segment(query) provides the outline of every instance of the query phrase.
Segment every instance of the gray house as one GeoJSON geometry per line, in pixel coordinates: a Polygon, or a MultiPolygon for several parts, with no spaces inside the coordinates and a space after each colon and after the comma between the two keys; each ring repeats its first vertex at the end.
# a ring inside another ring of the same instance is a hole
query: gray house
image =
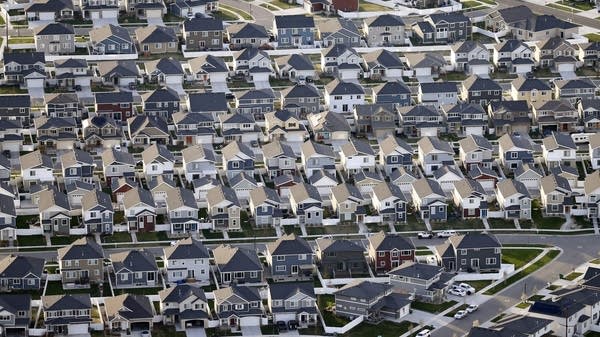
{"type": "Polygon", "coordinates": [[[335,161],[335,156],[333,151],[330,146],[313,142],[312,140],[308,140],[301,145],[301,163],[308,178],[309,178],[317,171],[324,171],[333,176],[336,176],[335,161]]]}
{"type": "Polygon", "coordinates": [[[398,319],[408,314],[410,310],[410,301],[406,295],[391,292],[393,291],[393,285],[358,280],[347,284],[335,292],[335,309],[336,315],[344,316],[352,319],[361,316],[368,320],[378,320],[386,316],[391,318],[398,319]]]}
{"type": "Polygon", "coordinates": [[[314,17],[301,14],[299,15],[282,15],[274,17],[273,32],[279,48],[289,48],[294,47],[298,48],[304,46],[310,46],[314,45],[315,31],[314,17]]]}
{"type": "Polygon", "coordinates": [[[256,120],[260,120],[264,118],[264,114],[274,110],[274,102],[275,96],[273,90],[269,88],[270,89],[252,89],[235,93],[235,107],[238,113],[249,113],[253,114],[256,120]]]}
{"type": "Polygon", "coordinates": [[[220,245],[212,250],[214,256],[214,260],[219,274],[221,284],[227,284],[258,283],[263,281],[263,267],[255,251],[246,248],[238,247],[233,247],[229,245],[220,245]]]}
{"type": "Polygon", "coordinates": [[[302,327],[316,324],[318,316],[316,305],[316,296],[314,290],[314,286],[312,282],[295,282],[291,283],[277,283],[269,285],[268,303],[274,322],[282,321],[287,322],[294,320],[302,327]]]}
{"type": "Polygon", "coordinates": [[[185,42],[185,50],[191,51],[221,50],[223,47],[223,31],[224,33],[223,21],[217,18],[201,17],[203,18],[194,18],[184,21],[182,31],[185,42]]]}
{"type": "Polygon", "coordinates": [[[412,186],[413,188],[411,194],[414,206],[423,220],[429,219],[431,221],[446,221],[447,217],[447,209],[448,205],[446,196],[440,185],[436,180],[426,178],[422,178],[413,182],[412,186]]]}
{"type": "Polygon", "coordinates": [[[74,149],[63,154],[60,158],[61,167],[65,185],[69,184],[76,181],[82,181],[88,183],[92,183],[93,173],[95,166],[92,156],[87,152],[78,149],[74,149]]]}
{"type": "Polygon", "coordinates": [[[22,290],[40,290],[45,262],[43,258],[30,257],[26,256],[17,256],[10,254],[0,260],[0,287],[3,291],[22,290]]]}
{"type": "Polygon", "coordinates": [[[446,242],[436,247],[436,253],[444,268],[448,271],[474,271],[478,272],[495,271],[500,270],[502,258],[502,252],[501,254],[502,245],[493,235],[485,233],[467,233],[466,235],[454,236],[450,237],[446,242]]]}
{"type": "Polygon", "coordinates": [[[113,234],[113,220],[114,212],[112,202],[109,194],[99,190],[93,190],[84,194],[81,200],[82,219],[88,233],[113,234]]]}
{"type": "Polygon", "coordinates": [[[4,318],[3,321],[3,326],[6,331],[15,334],[15,336],[29,336],[28,328],[32,317],[31,302],[31,294],[2,294],[0,297],[0,309],[3,313],[4,318]]]}
{"type": "Polygon", "coordinates": [[[379,164],[384,166],[384,170],[388,175],[402,167],[408,170],[413,170],[413,157],[414,151],[410,145],[403,140],[393,135],[389,135],[384,138],[378,140],[379,144],[379,164]]]}
{"type": "Polygon", "coordinates": [[[75,52],[75,33],[72,25],[60,23],[50,23],[34,30],[35,36],[36,52],[43,52],[49,55],[71,54],[75,52]]]}
{"type": "Polygon", "coordinates": [[[322,200],[318,190],[315,186],[304,183],[300,183],[289,188],[291,209],[298,219],[299,224],[314,225],[321,225],[323,221],[323,209],[322,200]]]}
{"type": "Polygon", "coordinates": [[[306,240],[293,234],[284,235],[274,242],[268,243],[266,247],[266,254],[267,262],[271,270],[272,277],[276,280],[288,280],[292,279],[297,280],[311,278],[314,267],[314,254],[310,246],[306,240]]]}
{"type": "Polygon", "coordinates": [[[113,277],[112,283],[114,288],[156,287],[160,283],[158,269],[154,255],[148,251],[144,250],[133,250],[129,251],[116,253],[110,255],[114,274],[110,276],[113,277]]]}
{"type": "Polygon", "coordinates": [[[89,34],[92,54],[98,54],[102,55],[107,54],[130,54],[136,52],[134,42],[127,29],[116,25],[109,24],[101,27],[90,30],[89,34]]]}
{"type": "Polygon", "coordinates": [[[452,282],[454,275],[444,272],[444,268],[436,265],[423,264],[414,262],[408,262],[402,264],[388,273],[391,285],[396,289],[404,293],[411,294],[419,301],[434,303],[443,303],[446,299],[446,294],[449,286],[452,282]]]}
{"type": "Polygon", "coordinates": [[[314,86],[310,84],[298,84],[286,88],[280,92],[281,94],[282,108],[298,114],[300,117],[305,118],[307,114],[312,113],[320,112],[320,94],[318,89],[314,86]]]}
{"type": "Polygon", "coordinates": [[[141,95],[143,108],[146,115],[151,116],[160,117],[167,121],[171,121],[173,114],[180,111],[180,98],[178,92],[169,87],[166,87],[147,92],[141,95]]]}
{"type": "Polygon", "coordinates": [[[279,195],[276,190],[264,186],[260,186],[251,190],[249,196],[249,205],[251,214],[255,221],[255,227],[265,227],[278,225],[283,215],[281,208],[281,201],[279,195]]]}
{"type": "Polygon", "coordinates": [[[89,334],[89,326],[92,321],[91,315],[92,307],[91,299],[89,294],[63,294],[61,295],[42,296],[41,300],[42,304],[41,306],[44,316],[44,325],[47,332],[53,335],[66,335],[89,334]]]}
{"type": "Polygon", "coordinates": [[[254,287],[240,286],[233,286],[218,289],[214,291],[214,312],[220,321],[221,327],[228,327],[231,329],[239,329],[242,318],[257,317],[256,323],[259,325],[259,319],[263,315],[262,301],[258,289],[254,287]]]}
{"type": "Polygon", "coordinates": [[[388,14],[374,16],[364,20],[363,29],[367,43],[371,47],[405,45],[405,25],[401,17],[399,16],[388,14]]]}
{"type": "Polygon", "coordinates": [[[242,172],[252,176],[254,175],[254,163],[256,158],[254,152],[246,145],[238,141],[233,141],[225,146],[222,150],[223,167],[225,167],[227,178],[230,179],[242,172]]]}
{"type": "Polygon", "coordinates": [[[317,33],[319,38],[322,42],[322,47],[328,47],[334,44],[343,44],[350,47],[361,47],[361,37],[358,29],[352,20],[341,18],[332,18],[327,20],[321,20],[317,21],[317,33]]]}
{"type": "Polygon", "coordinates": [[[361,275],[368,275],[368,268],[367,261],[365,257],[365,250],[362,246],[354,242],[345,239],[335,240],[328,238],[320,238],[316,240],[316,254],[318,261],[318,266],[324,278],[353,277],[357,277],[361,275]]]}
{"type": "Polygon", "coordinates": [[[230,50],[238,50],[251,47],[255,47],[258,48],[265,45],[269,42],[269,35],[264,26],[254,23],[245,22],[243,23],[234,23],[229,25],[225,28],[229,43],[230,50]]]}

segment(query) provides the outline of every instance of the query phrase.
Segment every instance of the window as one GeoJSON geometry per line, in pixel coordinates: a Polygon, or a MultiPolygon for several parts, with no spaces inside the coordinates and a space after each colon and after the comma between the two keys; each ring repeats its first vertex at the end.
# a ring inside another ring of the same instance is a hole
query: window
{"type": "Polygon", "coordinates": [[[460,252],[461,255],[467,255],[467,250],[465,249],[461,249],[460,252]]]}
{"type": "Polygon", "coordinates": [[[384,257],[385,256],[385,252],[383,251],[379,251],[378,254],[379,257],[384,257]]]}
{"type": "Polygon", "coordinates": [[[306,260],[306,254],[299,254],[298,256],[298,260],[306,260]]]}
{"type": "Polygon", "coordinates": [[[235,306],[235,310],[243,310],[244,308],[243,304],[236,304],[235,306]]]}
{"type": "Polygon", "coordinates": [[[276,260],[279,261],[285,261],[285,256],[283,255],[277,255],[277,256],[276,260]]]}
{"type": "Polygon", "coordinates": [[[487,265],[491,265],[496,264],[496,258],[486,258],[486,263],[487,265]]]}
{"type": "Polygon", "coordinates": [[[276,266],[276,271],[279,272],[285,272],[286,270],[286,266],[284,265],[280,265],[282,266],[276,266]]]}
{"type": "Polygon", "coordinates": [[[518,157],[518,153],[514,152],[511,152],[510,154],[510,158],[513,159],[519,158],[518,157]]]}

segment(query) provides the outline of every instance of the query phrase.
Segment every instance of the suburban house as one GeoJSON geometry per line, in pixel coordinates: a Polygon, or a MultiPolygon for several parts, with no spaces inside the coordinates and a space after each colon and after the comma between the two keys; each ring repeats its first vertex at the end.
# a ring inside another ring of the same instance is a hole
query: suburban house
{"type": "Polygon", "coordinates": [[[322,225],[323,217],[323,209],[321,196],[315,186],[304,183],[300,183],[291,187],[290,192],[289,201],[291,206],[291,210],[298,219],[299,224],[312,225],[322,225]]]}
{"type": "Polygon", "coordinates": [[[317,258],[317,265],[324,278],[332,278],[353,277],[368,274],[368,268],[364,248],[361,243],[356,243],[344,239],[320,238],[315,240],[316,245],[315,254],[317,258]]]}
{"type": "Polygon", "coordinates": [[[253,176],[254,170],[255,155],[252,149],[243,143],[236,141],[231,142],[222,148],[222,155],[223,165],[225,168],[227,178],[230,179],[242,172],[253,176]]]}
{"type": "Polygon", "coordinates": [[[535,128],[543,135],[547,135],[554,131],[563,132],[571,132],[576,130],[579,125],[579,116],[578,111],[574,104],[566,100],[557,100],[559,99],[542,102],[536,102],[532,104],[531,111],[533,116],[532,120],[534,124],[532,129],[535,128]]]}
{"type": "Polygon", "coordinates": [[[407,201],[400,187],[392,183],[382,182],[373,187],[371,198],[373,209],[378,212],[382,223],[387,223],[394,224],[406,222],[406,217],[407,201]]]}
{"type": "Polygon", "coordinates": [[[313,17],[301,14],[297,15],[288,15],[274,16],[273,29],[274,38],[279,48],[314,46],[315,33],[316,31],[313,17]]]}
{"type": "Polygon", "coordinates": [[[410,309],[410,302],[406,296],[393,292],[393,288],[390,284],[377,283],[369,281],[357,280],[347,284],[335,292],[335,314],[353,319],[361,315],[364,319],[371,320],[375,320],[387,317],[398,319],[408,314],[410,309]]]}
{"type": "Polygon", "coordinates": [[[388,104],[382,103],[380,104],[372,104],[356,105],[354,108],[353,115],[356,125],[356,130],[357,136],[374,136],[379,139],[396,133],[398,116],[394,108],[394,104],[388,104]]]}
{"type": "Polygon", "coordinates": [[[37,52],[42,52],[48,55],[62,55],[75,53],[75,32],[73,26],[69,24],[52,22],[34,29],[35,39],[35,48],[37,52]]]}
{"type": "Polygon", "coordinates": [[[432,176],[436,170],[445,165],[454,165],[454,151],[450,143],[439,139],[438,137],[433,137],[427,136],[422,138],[417,142],[418,152],[417,162],[420,164],[424,171],[425,175],[432,176]]]}
{"type": "Polygon", "coordinates": [[[500,71],[504,71],[513,74],[525,74],[532,71],[535,63],[534,60],[534,51],[526,44],[523,41],[515,39],[507,39],[500,43],[494,45],[492,57],[493,63],[498,69],[500,71]]]}
{"type": "Polygon", "coordinates": [[[7,332],[25,336],[29,335],[29,326],[32,316],[31,294],[2,294],[0,297],[0,308],[6,317],[3,324],[5,329],[7,332]]]}
{"type": "Polygon", "coordinates": [[[112,286],[117,289],[140,288],[145,288],[156,287],[160,283],[158,269],[154,255],[148,251],[143,250],[133,250],[117,253],[110,254],[110,259],[112,263],[112,269],[113,273],[109,276],[112,278],[112,286]]]}
{"type": "Polygon", "coordinates": [[[240,210],[241,206],[235,192],[232,188],[226,186],[218,185],[207,191],[206,197],[209,217],[212,223],[213,229],[218,229],[237,230],[241,229],[240,216],[240,210]]]}
{"type": "Polygon", "coordinates": [[[310,279],[313,274],[315,259],[315,255],[311,247],[305,239],[292,233],[283,235],[274,242],[267,243],[265,252],[267,264],[271,270],[271,274],[274,280],[278,281],[299,280],[310,279]]]}
{"type": "Polygon", "coordinates": [[[102,283],[104,279],[104,252],[101,246],[95,240],[84,237],[76,240],[71,244],[58,249],[58,258],[59,270],[63,287],[89,287],[90,284],[95,284],[102,283]]]}
{"type": "Polygon", "coordinates": [[[47,295],[41,297],[41,309],[43,312],[44,325],[47,332],[58,335],[68,335],[87,334],[89,330],[92,319],[91,315],[92,307],[91,299],[89,294],[64,294],[60,295],[47,295]]]}
{"type": "Polygon", "coordinates": [[[589,100],[580,100],[577,104],[578,111],[584,127],[584,131],[589,132],[596,132],[600,131],[600,100],[596,99],[589,100]]]}
{"type": "Polygon", "coordinates": [[[596,91],[599,88],[588,78],[575,78],[577,79],[566,80],[568,79],[558,80],[554,81],[554,98],[556,99],[567,100],[572,103],[576,103],[578,100],[589,99],[596,99],[596,91]]]}
{"type": "Polygon", "coordinates": [[[126,28],[117,25],[109,24],[104,26],[91,29],[89,32],[90,44],[91,53],[100,55],[119,54],[131,54],[136,53],[136,50],[134,42],[126,28]]]}
{"type": "Polygon", "coordinates": [[[132,117],[134,113],[133,93],[126,91],[119,91],[117,92],[99,92],[95,93],[95,108],[97,115],[111,118],[116,121],[122,122],[126,122],[128,118],[132,117]]]}
{"type": "Polygon", "coordinates": [[[413,157],[414,151],[410,145],[403,140],[393,135],[388,135],[384,138],[378,140],[379,144],[379,164],[384,166],[385,173],[389,175],[394,171],[403,167],[408,170],[413,170],[413,157]]]}
{"type": "Polygon", "coordinates": [[[454,182],[454,187],[452,193],[454,204],[460,212],[461,217],[464,219],[470,218],[483,219],[487,218],[488,208],[486,192],[478,181],[467,178],[454,182]]]}
{"type": "Polygon", "coordinates": [[[494,149],[491,143],[482,135],[469,135],[459,141],[459,158],[464,168],[468,171],[477,166],[485,167],[491,169],[495,160],[493,160],[494,149]]]}
{"type": "Polygon", "coordinates": [[[502,101],[502,89],[500,85],[492,79],[481,77],[477,75],[472,75],[462,82],[462,84],[460,96],[461,100],[471,103],[476,103],[484,106],[493,101],[502,101]]]}
{"type": "Polygon", "coordinates": [[[166,189],[166,204],[168,219],[171,226],[171,234],[194,233],[199,232],[199,226],[198,213],[199,209],[195,199],[194,193],[190,189],[179,187],[166,189]]]}
{"type": "Polygon", "coordinates": [[[488,133],[488,114],[480,104],[474,103],[458,103],[456,104],[440,106],[446,121],[446,132],[450,134],[454,134],[460,137],[464,137],[470,135],[478,135],[482,136],[488,133]]]}
{"type": "Polygon", "coordinates": [[[214,291],[214,312],[219,320],[221,326],[233,329],[239,329],[242,320],[246,322],[250,321],[257,325],[260,325],[260,319],[263,313],[262,301],[257,287],[241,286],[234,285],[234,286],[219,289],[214,291]]]}
{"type": "Polygon", "coordinates": [[[469,40],[458,42],[452,45],[450,53],[451,64],[453,65],[455,71],[464,72],[468,74],[481,75],[487,75],[490,71],[491,65],[489,61],[490,57],[490,52],[481,42],[469,40]]]}
{"type": "Polygon", "coordinates": [[[300,82],[305,81],[308,79],[314,79],[318,77],[311,59],[306,54],[292,54],[290,55],[282,56],[275,59],[275,70],[279,78],[286,78],[293,82],[300,82]]]}
{"type": "Polygon", "coordinates": [[[367,18],[363,21],[363,25],[362,29],[369,47],[388,46],[405,45],[405,24],[400,16],[388,14],[382,14],[384,15],[375,16],[367,18]]]}
{"type": "Polygon", "coordinates": [[[260,186],[251,190],[249,194],[249,203],[250,213],[254,219],[255,225],[257,227],[269,227],[279,225],[280,221],[283,216],[283,212],[281,208],[282,204],[280,197],[277,191],[268,187],[260,186]]]}
{"type": "Polygon", "coordinates": [[[317,33],[318,41],[322,41],[322,47],[328,47],[334,44],[343,44],[352,47],[361,47],[361,36],[357,27],[352,20],[343,18],[332,18],[329,20],[321,20],[317,21],[317,33]]]}
{"type": "Polygon", "coordinates": [[[168,27],[155,25],[148,25],[148,26],[137,28],[135,32],[136,39],[139,46],[140,52],[146,55],[157,55],[178,52],[179,46],[179,40],[174,30],[168,27]]]}
{"type": "Polygon", "coordinates": [[[557,132],[552,132],[552,134],[544,138],[542,144],[542,155],[546,163],[546,165],[549,169],[563,164],[569,166],[575,166],[577,147],[573,139],[569,134],[557,132]]]}
{"type": "Polygon", "coordinates": [[[546,102],[552,99],[552,89],[545,81],[535,78],[528,78],[524,76],[519,76],[511,82],[511,88],[510,92],[512,100],[526,100],[531,103],[542,102],[546,102]]]}
{"type": "Polygon", "coordinates": [[[323,144],[316,143],[311,140],[306,140],[301,147],[301,163],[308,178],[309,178],[318,171],[324,171],[334,176],[336,175],[335,160],[335,155],[331,147],[323,144]]]}
{"type": "MultiPolygon", "coordinates": [[[[71,216],[71,207],[67,195],[54,187],[47,188],[43,187],[41,191],[37,192],[39,196],[38,205],[40,224],[44,233],[55,235],[69,235],[71,216]]],[[[11,201],[10,205],[15,205],[11,201]]],[[[2,195],[1,197],[6,197],[8,196],[2,195]]],[[[39,185],[35,185],[32,187],[36,187],[39,185]]]]}
{"type": "Polygon", "coordinates": [[[223,22],[220,18],[202,17],[198,18],[194,17],[183,22],[182,33],[185,43],[185,51],[192,51],[222,50],[223,46],[223,41],[224,29],[223,22]]]}
{"type": "Polygon", "coordinates": [[[44,285],[42,285],[44,274],[45,259],[41,258],[25,256],[17,256],[10,254],[0,260],[0,288],[4,291],[33,290],[38,290],[44,285]]]}
{"type": "Polygon", "coordinates": [[[151,232],[155,231],[156,217],[156,205],[155,205],[152,193],[148,190],[141,188],[134,188],[124,193],[122,201],[124,214],[127,224],[128,231],[151,232]]]}
{"type": "Polygon", "coordinates": [[[166,177],[173,180],[173,171],[175,160],[174,156],[171,151],[169,151],[165,145],[155,143],[141,152],[143,167],[143,169],[146,179],[153,180],[160,176],[166,177]]]}
{"type": "Polygon", "coordinates": [[[413,188],[411,192],[412,200],[416,211],[418,211],[422,220],[428,219],[431,221],[445,221],[447,218],[447,199],[443,190],[438,182],[432,179],[424,178],[416,180],[413,184],[413,188]]]}
{"type": "Polygon", "coordinates": [[[212,250],[215,264],[221,284],[231,284],[258,283],[262,282],[263,274],[263,267],[255,251],[246,248],[238,247],[233,247],[229,245],[220,245],[212,250]]]}
{"type": "Polygon", "coordinates": [[[185,148],[181,151],[186,180],[191,181],[205,176],[216,177],[217,173],[215,166],[216,157],[212,148],[205,145],[193,145],[185,148]]]}
{"type": "Polygon", "coordinates": [[[19,160],[21,168],[21,175],[24,187],[27,189],[33,185],[47,183],[53,183],[55,180],[53,173],[54,166],[51,158],[38,150],[24,154],[18,158],[19,160]]]}
{"type": "Polygon", "coordinates": [[[334,150],[339,151],[339,147],[349,141],[351,128],[348,121],[343,114],[330,111],[326,111],[321,113],[309,114],[307,117],[310,130],[314,136],[314,140],[323,143],[333,146],[334,150]]]}
{"type": "Polygon", "coordinates": [[[394,80],[389,80],[384,83],[373,87],[372,91],[373,103],[380,104],[386,104],[384,103],[392,104],[395,106],[404,106],[411,105],[412,101],[410,88],[403,82],[399,80],[393,81],[394,80]]]}
{"type": "Polygon", "coordinates": [[[117,333],[131,331],[145,331],[152,330],[153,324],[153,319],[155,314],[153,305],[149,298],[145,295],[127,294],[123,294],[112,297],[105,298],[105,310],[107,319],[106,323],[111,333],[117,333]]]}
{"type": "Polygon", "coordinates": [[[366,204],[365,200],[357,186],[353,184],[346,183],[340,184],[332,188],[330,197],[332,209],[337,215],[340,222],[351,222],[364,223],[364,218],[366,214],[365,206],[366,204]]]}
{"type": "Polygon", "coordinates": [[[297,156],[289,145],[278,140],[275,140],[262,146],[264,161],[266,165],[268,174],[271,179],[284,174],[293,174],[298,171],[296,163],[297,156]]]}
{"type": "Polygon", "coordinates": [[[543,214],[546,214],[550,216],[563,216],[570,213],[571,208],[573,207],[574,201],[572,190],[568,180],[564,177],[553,173],[541,178],[539,187],[540,189],[540,201],[543,208],[543,214]]]}
{"type": "Polygon", "coordinates": [[[136,164],[132,154],[123,151],[119,151],[113,148],[108,148],[103,151],[101,155],[102,160],[103,172],[104,176],[108,183],[111,183],[111,179],[116,179],[127,176],[133,176],[135,172],[135,166],[136,164]]]}
{"type": "Polygon", "coordinates": [[[203,288],[188,284],[180,284],[164,289],[159,292],[160,304],[160,312],[163,317],[163,324],[167,325],[194,326],[208,326],[210,309],[203,288]]]}
{"type": "Polygon", "coordinates": [[[369,235],[368,257],[372,265],[377,273],[386,272],[395,268],[402,264],[414,261],[415,255],[415,247],[411,241],[400,235],[387,234],[383,231],[379,232],[370,236],[369,235]]]}
{"type": "Polygon", "coordinates": [[[421,44],[445,44],[468,39],[471,35],[472,25],[469,17],[465,16],[462,12],[447,12],[442,13],[435,13],[425,16],[423,20],[413,24],[413,35],[421,44]]]}
{"type": "Polygon", "coordinates": [[[498,240],[491,234],[483,233],[468,233],[464,235],[458,235],[448,238],[446,242],[436,247],[436,254],[443,267],[449,272],[460,271],[473,271],[477,272],[496,271],[500,270],[502,258],[501,250],[502,246],[498,240]]]}
{"type": "Polygon", "coordinates": [[[452,282],[454,275],[444,272],[444,268],[436,265],[432,265],[413,262],[406,262],[388,272],[390,283],[395,289],[403,293],[413,295],[415,299],[421,301],[429,303],[441,303],[445,301],[449,286],[452,282]]]}
{"type": "Polygon", "coordinates": [[[174,245],[163,248],[163,254],[165,265],[166,275],[168,283],[178,283],[185,280],[192,279],[203,284],[210,284],[210,256],[208,250],[199,240],[191,238],[186,238],[177,241],[174,245]]]}
{"type": "Polygon", "coordinates": [[[251,47],[259,48],[266,45],[269,41],[269,35],[263,26],[255,23],[247,22],[241,23],[233,23],[225,27],[226,31],[226,36],[229,42],[229,46],[230,50],[238,50],[251,47]]]}
{"type": "Polygon", "coordinates": [[[347,113],[353,111],[355,105],[365,104],[365,92],[362,86],[353,82],[346,82],[335,79],[326,85],[324,91],[324,98],[325,104],[329,109],[329,111],[339,113],[347,113]]]}
{"type": "Polygon", "coordinates": [[[499,155],[500,161],[504,168],[512,170],[516,169],[520,164],[529,163],[533,163],[534,161],[533,153],[535,148],[535,145],[530,137],[526,134],[516,133],[506,134],[499,138],[498,142],[499,148],[499,155]]]}
{"type": "Polygon", "coordinates": [[[301,326],[316,325],[318,317],[316,305],[316,297],[313,284],[309,282],[297,282],[295,283],[275,283],[269,285],[269,289],[267,302],[274,321],[285,321],[283,322],[296,321],[301,326]]]}
{"type": "Polygon", "coordinates": [[[113,234],[113,219],[114,211],[110,195],[100,190],[92,190],[83,195],[81,202],[82,219],[88,234],[96,233],[105,234],[113,234]]]}
{"type": "Polygon", "coordinates": [[[357,173],[364,171],[375,171],[375,153],[368,142],[353,138],[348,142],[340,147],[340,161],[342,166],[349,177],[357,173]]]}
{"type": "Polygon", "coordinates": [[[531,219],[531,203],[532,199],[527,189],[523,183],[512,179],[505,179],[497,182],[496,198],[501,210],[503,211],[506,219],[531,219]]]}
{"type": "Polygon", "coordinates": [[[529,118],[530,110],[529,103],[525,100],[518,100],[516,101],[493,101],[488,106],[488,112],[491,124],[489,132],[498,136],[503,136],[504,134],[519,133],[529,133],[531,126],[531,119],[529,118]]]}
{"type": "Polygon", "coordinates": [[[418,87],[417,100],[420,103],[440,107],[446,104],[456,104],[458,101],[459,91],[457,82],[420,82],[418,87]]]}
{"type": "MultiPolygon", "coordinates": [[[[321,110],[320,101],[320,92],[313,84],[298,84],[286,88],[281,91],[281,105],[283,110],[277,110],[275,114],[290,112],[305,118],[308,113],[316,113],[321,110]]],[[[302,124],[299,124],[298,127],[303,129],[306,127],[302,124]]],[[[276,130],[271,130],[271,133],[276,130]]]]}

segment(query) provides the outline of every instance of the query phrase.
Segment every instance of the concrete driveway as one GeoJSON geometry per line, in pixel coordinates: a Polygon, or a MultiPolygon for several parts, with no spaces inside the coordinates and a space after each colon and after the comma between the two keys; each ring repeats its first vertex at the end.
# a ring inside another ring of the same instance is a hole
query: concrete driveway
{"type": "Polygon", "coordinates": [[[215,83],[211,83],[211,91],[214,92],[221,92],[226,93],[230,92],[226,82],[213,82],[215,83]]]}
{"type": "Polygon", "coordinates": [[[255,81],[254,84],[255,88],[258,89],[267,89],[271,88],[270,83],[267,81],[255,81]]]}
{"type": "Polygon", "coordinates": [[[100,18],[98,19],[93,19],[93,27],[96,28],[102,27],[111,24],[119,26],[118,19],[116,18],[100,18]]]}
{"type": "Polygon", "coordinates": [[[164,23],[162,18],[147,18],[147,22],[149,26],[150,25],[164,26],[164,23]]]}
{"type": "Polygon", "coordinates": [[[189,327],[185,330],[186,332],[186,336],[189,337],[206,337],[206,333],[203,327],[189,327]]]}
{"type": "Polygon", "coordinates": [[[261,331],[260,326],[241,326],[242,335],[245,336],[262,336],[262,332],[261,331]]]}
{"type": "Polygon", "coordinates": [[[571,71],[562,71],[564,72],[560,72],[561,77],[566,80],[574,79],[578,77],[577,76],[575,72],[571,71]]]}

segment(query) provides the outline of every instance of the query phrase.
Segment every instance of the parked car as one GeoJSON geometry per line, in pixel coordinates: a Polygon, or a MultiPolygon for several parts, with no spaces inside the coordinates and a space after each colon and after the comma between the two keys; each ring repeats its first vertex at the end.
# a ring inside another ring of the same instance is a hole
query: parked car
{"type": "Polygon", "coordinates": [[[447,238],[453,236],[457,234],[455,230],[447,230],[439,232],[437,234],[438,239],[439,238],[447,238]]]}
{"type": "Polygon", "coordinates": [[[466,292],[462,289],[457,287],[455,287],[451,289],[450,288],[449,293],[454,295],[463,297],[466,296],[466,292]]]}
{"type": "Polygon", "coordinates": [[[289,330],[293,330],[297,329],[298,325],[298,322],[294,320],[290,320],[289,322],[288,320],[288,328],[289,330]]]}
{"type": "Polygon", "coordinates": [[[454,318],[457,319],[461,319],[467,316],[467,311],[463,310],[459,310],[459,311],[455,313],[454,318]]]}
{"type": "Polygon", "coordinates": [[[434,236],[432,232],[419,232],[417,235],[418,239],[432,239],[434,236]]]}
{"type": "Polygon", "coordinates": [[[278,321],[277,320],[276,325],[279,331],[282,331],[287,330],[287,326],[285,321],[278,321]]]}
{"type": "Polygon", "coordinates": [[[466,295],[470,295],[476,292],[476,289],[468,284],[466,283],[461,283],[457,285],[459,286],[458,287],[463,289],[468,294],[466,295]]]}
{"type": "Polygon", "coordinates": [[[478,305],[476,304],[472,304],[470,305],[466,308],[466,311],[469,313],[475,312],[478,309],[478,305]]]}
{"type": "Polygon", "coordinates": [[[423,329],[425,330],[421,330],[415,337],[430,337],[431,335],[431,330],[427,329],[423,329]]]}

